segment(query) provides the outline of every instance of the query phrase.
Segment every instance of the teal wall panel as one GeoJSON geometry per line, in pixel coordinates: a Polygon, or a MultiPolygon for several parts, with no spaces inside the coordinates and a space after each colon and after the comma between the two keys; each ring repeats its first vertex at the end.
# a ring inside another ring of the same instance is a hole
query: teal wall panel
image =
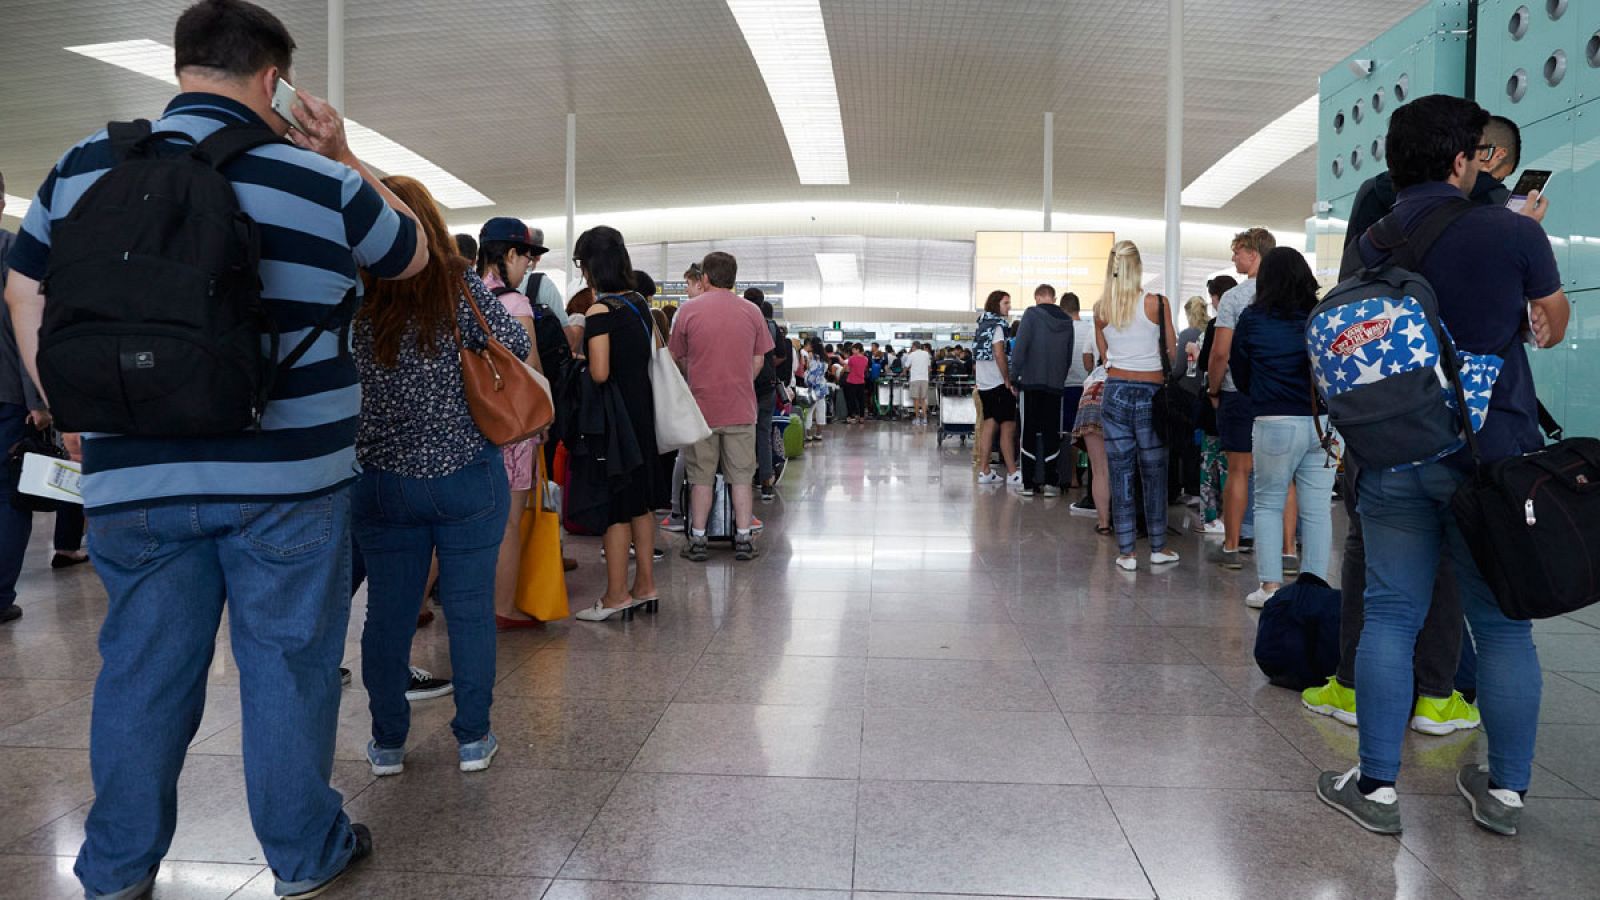
{"type": "Polygon", "coordinates": [[[1584,44],[1594,27],[1584,30],[1580,41],[1580,28],[1600,5],[1590,0],[1489,0],[1480,4],[1478,17],[1477,100],[1488,109],[1523,124],[1568,111],[1585,101],[1579,88],[1588,89],[1583,70],[1588,68],[1584,44]]]}
{"type": "Polygon", "coordinates": [[[1595,207],[1600,195],[1600,101],[1592,101],[1574,111],[1574,141],[1572,149],[1573,175],[1571,193],[1564,195],[1558,190],[1550,191],[1551,202],[1571,208],[1572,214],[1568,220],[1569,262],[1565,271],[1569,291],[1583,291],[1600,289],[1600,211],[1595,207]]]}
{"type": "MultiPolygon", "coordinates": [[[[1591,216],[1588,203],[1582,201],[1577,190],[1573,163],[1576,111],[1569,111],[1535,123],[1521,126],[1523,145],[1522,161],[1524,169],[1549,169],[1554,173],[1545,190],[1551,201],[1543,225],[1550,238],[1557,261],[1569,290],[1576,286],[1570,264],[1571,237],[1579,222],[1591,216]]],[[[1514,184],[1520,172],[1508,177],[1507,184],[1514,184]]]]}

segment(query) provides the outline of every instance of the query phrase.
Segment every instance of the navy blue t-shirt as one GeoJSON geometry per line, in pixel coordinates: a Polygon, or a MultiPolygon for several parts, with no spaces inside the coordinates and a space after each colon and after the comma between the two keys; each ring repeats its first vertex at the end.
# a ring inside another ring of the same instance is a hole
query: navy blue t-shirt
{"type": "MultiPolygon", "coordinates": [[[[1478,437],[1485,462],[1538,450],[1544,443],[1538,423],[1538,403],[1529,360],[1522,338],[1527,301],[1555,294],[1563,285],[1550,243],[1540,223],[1502,207],[1483,206],[1466,213],[1439,238],[1419,268],[1436,293],[1443,321],[1458,348],[1475,353],[1502,355],[1506,361],[1490,399],[1490,412],[1478,437]]],[[[1433,182],[1401,190],[1394,210],[1407,232],[1440,203],[1463,195],[1446,182],[1433,182]]],[[[1359,245],[1364,264],[1371,266],[1383,259],[1365,235],[1359,245]]]]}

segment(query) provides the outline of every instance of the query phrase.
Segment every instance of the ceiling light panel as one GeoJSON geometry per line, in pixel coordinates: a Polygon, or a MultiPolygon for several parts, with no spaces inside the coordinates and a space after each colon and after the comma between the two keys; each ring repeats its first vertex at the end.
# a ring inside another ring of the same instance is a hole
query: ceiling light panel
{"type": "Polygon", "coordinates": [[[829,47],[819,0],[726,0],[761,72],[780,120],[802,185],[849,185],[849,169],[831,52],[829,47]]]}
{"type": "Polygon", "coordinates": [[[1317,133],[1318,97],[1314,95],[1241,142],[1185,188],[1182,193],[1182,202],[1186,207],[1221,208],[1249,186],[1316,143],[1317,133]]]}
{"type": "MultiPolygon", "coordinates": [[[[385,174],[410,176],[423,183],[441,205],[454,209],[490,206],[494,201],[430,160],[374,130],[348,118],[345,123],[347,142],[357,158],[385,174]]],[[[67,47],[66,50],[174,85],[178,83],[174,71],[174,53],[172,48],[154,41],[139,39],[124,41],[67,47]]]]}

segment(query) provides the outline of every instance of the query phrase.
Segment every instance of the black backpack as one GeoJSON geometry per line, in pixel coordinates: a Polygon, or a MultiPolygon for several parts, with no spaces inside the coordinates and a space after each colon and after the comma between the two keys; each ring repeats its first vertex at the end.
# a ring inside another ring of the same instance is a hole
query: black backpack
{"type": "Polygon", "coordinates": [[[39,374],[58,426],[65,432],[91,431],[143,436],[195,436],[233,433],[258,426],[277,371],[290,369],[333,322],[348,319],[356,298],[354,288],[278,366],[278,332],[261,299],[259,227],[241,208],[233,185],[219,170],[250,149],[283,140],[262,127],[227,127],[198,143],[182,132],[153,132],[148,120],[107,125],[115,163],[52,228],[52,247],[42,290],[48,298],[40,331],[39,374]]]}

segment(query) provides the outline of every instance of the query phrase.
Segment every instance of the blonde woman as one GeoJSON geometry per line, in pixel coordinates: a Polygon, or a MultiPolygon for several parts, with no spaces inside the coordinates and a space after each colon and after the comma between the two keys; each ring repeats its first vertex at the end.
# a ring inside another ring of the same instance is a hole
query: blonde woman
{"type": "Polygon", "coordinates": [[[1140,478],[1147,528],[1151,544],[1151,565],[1173,564],[1179,560],[1178,554],[1167,549],[1167,450],[1154,415],[1154,400],[1164,381],[1163,348],[1169,358],[1176,343],[1170,308],[1162,296],[1144,292],[1142,264],[1138,249],[1131,241],[1118,241],[1110,254],[1103,297],[1095,310],[1096,344],[1107,368],[1102,417],[1111,484],[1113,521],[1120,553],[1115,565],[1126,572],[1138,569],[1135,548],[1137,529],[1134,477],[1140,478]]]}

